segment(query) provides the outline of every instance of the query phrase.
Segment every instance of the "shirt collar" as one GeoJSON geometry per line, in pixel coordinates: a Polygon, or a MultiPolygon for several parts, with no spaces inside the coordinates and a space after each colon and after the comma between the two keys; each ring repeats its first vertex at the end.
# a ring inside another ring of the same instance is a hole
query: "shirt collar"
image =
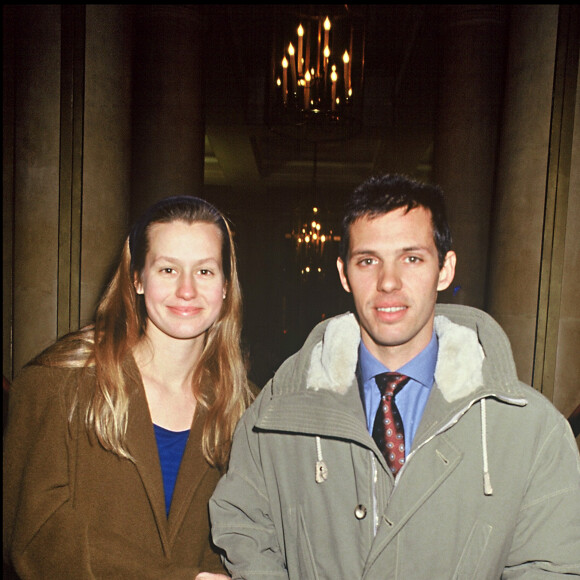
{"type": "MultiPolygon", "coordinates": [[[[434,330],[431,339],[428,345],[417,355],[410,361],[400,368],[395,370],[410,377],[430,390],[433,383],[438,351],[438,341],[434,330]]],[[[391,371],[372,355],[361,340],[359,346],[359,368],[363,384],[370,379],[380,373],[391,371]]]]}

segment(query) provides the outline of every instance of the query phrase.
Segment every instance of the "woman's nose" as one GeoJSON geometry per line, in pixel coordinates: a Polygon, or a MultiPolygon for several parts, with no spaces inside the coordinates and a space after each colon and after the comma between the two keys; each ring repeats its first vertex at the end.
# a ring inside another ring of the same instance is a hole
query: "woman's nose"
{"type": "Polygon", "coordinates": [[[191,299],[195,296],[196,292],[195,283],[193,278],[184,275],[180,279],[179,284],[177,290],[177,296],[187,300],[191,299]]]}

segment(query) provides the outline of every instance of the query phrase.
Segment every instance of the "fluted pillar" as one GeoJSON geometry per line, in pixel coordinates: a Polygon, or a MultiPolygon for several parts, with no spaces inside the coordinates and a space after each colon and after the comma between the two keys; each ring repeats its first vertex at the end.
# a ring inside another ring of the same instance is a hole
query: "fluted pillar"
{"type": "Polygon", "coordinates": [[[498,160],[497,203],[493,228],[494,233],[489,283],[489,311],[502,325],[512,340],[519,377],[531,384],[532,376],[536,325],[548,155],[558,13],[558,5],[517,7],[517,18],[511,28],[506,90],[500,149],[498,160]]]}
{"type": "Polygon", "coordinates": [[[14,158],[12,191],[14,201],[13,232],[13,317],[12,341],[13,365],[16,370],[56,338],[58,269],[59,155],[61,13],[59,5],[48,5],[40,7],[25,7],[14,12],[10,24],[14,31],[14,94],[13,111],[14,158]]]}
{"type": "Polygon", "coordinates": [[[439,95],[435,136],[433,173],[435,182],[443,187],[448,201],[449,218],[458,259],[456,274],[452,287],[441,296],[441,301],[465,304],[482,308],[485,302],[485,283],[487,272],[489,237],[489,225],[492,203],[504,66],[506,21],[506,7],[499,5],[446,5],[440,7],[440,28],[441,42],[439,95]]]}
{"type": "Polygon", "coordinates": [[[129,217],[131,164],[131,31],[130,8],[122,5],[90,5],[86,6],[86,55],[84,131],[82,231],[80,325],[92,320],[95,306],[116,265],[124,239],[127,233],[129,217]]]}
{"type": "Polygon", "coordinates": [[[9,273],[12,295],[11,312],[3,319],[4,335],[11,338],[5,346],[4,373],[9,379],[29,360],[59,337],[92,319],[95,305],[116,260],[127,225],[128,190],[130,171],[130,79],[130,46],[125,7],[109,5],[24,5],[12,7],[4,25],[12,31],[12,42],[4,59],[10,63],[12,89],[5,93],[5,116],[12,154],[4,157],[4,169],[9,168],[9,177],[4,183],[4,194],[13,200],[10,227],[12,254],[3,270],[9,273]]]}
{"type": "Polygon", "coordinates": [[[577,384],[580,371],[580,311],[576,295],[579,281],[577,262],[580,244],[577,224],[580,199],[578,164],[579,155],[578,62],[578,7],[558,5],[513,6],[504,114],[498,163],[497,206],[493,226],[494,233],[489,283],[489,311],[503,325],[511,340],[519,376],[543,392],[567,415],[580,403],[577,384]],[[576,34],[569,37],[570,15],[575,19],[576,34]]]}
{"type": "Polygon", "coordinates": [[[203,185],[204,153],[204,128],[202,78],[203,63],[202,44],[202,21],[199,5],[152,5],[140,7],[135,16],[135,51],[133,69],[133,143],[132,216],[136,216],[154,201],[171,195],[186,194],[200,195],[203,185]]]}
{"type": "MultiPolygon", "coordinates": [[[[580,256],[580,201],[580,91],[577,83],[573,135],[573,143],[571,155],[568,207],[565,222],[565,242],[562,272],[562,290],[560,316],[557,322],[557,350],[553,394],[553,403],[568,417],[580,404],[580,390],[577,385],[580,374],[580,311],[580,300],[578,300],[578,290],[580,286],[580,270],[578,263],[580,256]]],[[[580,80],[580,68],[577,76],[580,80]]],[[[580,434],[577,439],[580,446],[580,434]]]]}

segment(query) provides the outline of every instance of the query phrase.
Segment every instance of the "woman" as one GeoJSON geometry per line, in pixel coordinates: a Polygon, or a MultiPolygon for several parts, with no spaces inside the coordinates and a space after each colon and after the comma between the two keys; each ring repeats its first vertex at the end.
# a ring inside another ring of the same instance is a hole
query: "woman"
{"type": "Polygon", "coordinates": [[[211,204],[194,197],[166,198],[154,206],[135,224],[123,248],[121,262],[98,307],[94,324],[62,339],[30,363],[11,387],[9,415],[4,447],[4,559],[12,564],[20,578],[124,578],[188,579],[223,578],[224,569],[211,545],[207,502],[228,461],[231,440],[235,425],[251,399],[240,347],[241,299],[232,234],[226,220],[211,204]]]}

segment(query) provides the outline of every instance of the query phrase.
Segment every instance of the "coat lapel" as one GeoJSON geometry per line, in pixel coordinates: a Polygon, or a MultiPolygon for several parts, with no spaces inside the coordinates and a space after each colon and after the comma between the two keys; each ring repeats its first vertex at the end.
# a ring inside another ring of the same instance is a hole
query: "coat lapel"
{"type": "Polygon", "coordinates": [[[167,519],[165,509],[164,487],[154,430],[144,389],[140,375],[132,356],[129,356],[125,362],[124,368],[130,394],[129,417],[127,431],[127,446],[135,461],[135,466],[139,474],[153,511],[159,533],[165,552],[169,553],[167,530],[167,519]]]}
{"type": "MultiPolygon", "coordinates": [[[[165,553],[169,555],[176,534],[182,525],[196,492],[203,480],[212,469],[203,456],[201,445],[202,432],[207,410],[198,404],[176,481],[169,516],[166,515],[164,486],[154,429],[141,377],[133,358],[129,356],[125,362],[124,367],[130,394],[130,408],[127,435],[128,450],[134,456],[136,468],[140,476],[151,505],[165,553]]],[[[211,405],[212,393],[206,385],[206,395],[211,405]]]]}
{"type": "Polygon", "coordinates": [[[174,490],[169,517],[169,541],[173,542],[175,535],[182,524],[185,516],[199,486],[206,475],[212,469],[203,456],[201,441],[206,412],[198,402],[187,444],[179,470],[174,490]]]}

